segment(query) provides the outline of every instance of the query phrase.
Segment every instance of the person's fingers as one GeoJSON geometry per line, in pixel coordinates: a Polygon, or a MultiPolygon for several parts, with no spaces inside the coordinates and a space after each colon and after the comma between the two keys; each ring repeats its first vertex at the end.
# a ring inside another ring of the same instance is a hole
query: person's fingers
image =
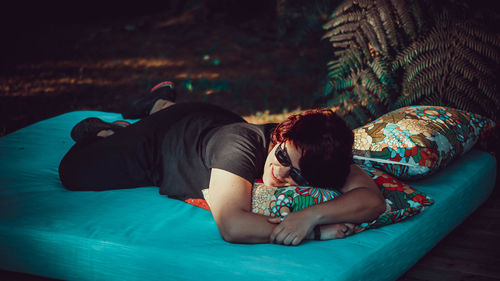
{"type": "Polygon", "coordinates": [[[341,239],[346,237],[346,236],[345,232],[343,228],[339,228],[337,231],[337,238],[341,239]]]}
{"type": "Polygon", "coordinates": [[[286,245],[291,245],[294,240],[297,236],[297,234],[295,233],[290,233],[290,235],[289,233],[283,241],[283,244],[286,245]]]}
{"type": "Polygon", "coordinates": [[[354,231],[354,224],[346,223],[345,225],[347,226],[348,230],[346,231],[346,235],[348,236],[352,234],[354,231]]]}
{"type": "Polygon", "coordinates": [[[340,228],[341,232],[345,234],[348,230],[348,228],[345,224],[340,228]]]}
{"type": "Polygon", "coordinates": [[[273,218],[268,218],[268,222],[276,224],[282,223],[280,222],[282,221],[280,217],[275,217],[273,218]]]}
{"type": "Polygon", "coordinates": [[[297,236],[293,239],[292,244],[292,245],[297,246],[295,245],[299,245],[303,240],[304,239],[297,236]]]}
{"type": "Polygon", "coordinates": [[[271,234],[270,237],[270,243],[275,243],[276,237],[279,232],[276,230],[276,227],[271,234]]]}
{"type": "Polygon", "coordinates": [[[335,233],[335,238],[338,239],[345,238],[345,232],[347,228],[343,225],[339,225],[336,230],[335,233]]]}
{"type": "Polygon", "coordinates": [[[277,225],[274,229],[270,236],[270,242],[273,243],[278,243],[277,240],[280,233],[282,233],[284,229],[281,225],[277,225]]]}
{"type": "Polygon", "coordinates": [[[276,234],[275,243],[279,244],[283,244],[283,243],[285,239],[289,234],[288,232],[283,230],[284,231],[281,231],[277,236],[276,234]]]}

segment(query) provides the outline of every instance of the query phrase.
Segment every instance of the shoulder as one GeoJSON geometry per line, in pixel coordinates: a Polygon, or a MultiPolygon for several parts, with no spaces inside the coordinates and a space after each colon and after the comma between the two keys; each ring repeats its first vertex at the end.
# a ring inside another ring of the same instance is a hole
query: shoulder
{"type": "Polygon", "coordinates": [[[257,129],[252,124],[240,123],[223,126],[218,130],[210,140],[207,147],[207,158],[209,168],[218,168],[232,173],[242,177],[251,182],[260,176],[267,154],[267,146],[266,139],[263,133],[257,129]]]}
{"type": "Polygon", "coordinates": [[[379,191],[378,187],[370,176],[361,168],[355,164],[350,165],[350,171],[348,176],[344,185],[340,190],[343,194],[351,190],[362,187],[376,190],[379,191]]]}
{"type": "Polygon", "coordinates": [[[216,146],[225,146],[229,144],[236,147],[240,146],[245,147],[261,147],[266,145],[266,139],[264,134],[256,125],[245,123],[234,123],[223,126],[216,131],[211,140],[211,145],[216,146]]]}

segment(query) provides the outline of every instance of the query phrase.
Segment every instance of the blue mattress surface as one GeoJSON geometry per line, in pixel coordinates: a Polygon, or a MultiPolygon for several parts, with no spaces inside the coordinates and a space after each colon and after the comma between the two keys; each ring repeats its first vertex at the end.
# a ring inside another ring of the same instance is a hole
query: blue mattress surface
{"type": "Polygon", "coordinates": [[[445,169],[426,179],[407,183],[434,198],[435,204],[422,213],[404,222],[363,232],[344,239],[325,241],[309,241],[297,247],[290,247],[270,244],[254,245],[231,244],[222,240],[210,212],[161,195],[156,187],[98,192],[76,192],[63,189],[58,177],[58,165],[64,154],[74,144],[68,134],[75,123],[89,116],[96,116],[110,122],[121,118],[118,114],[93,111],[77,111],[42,121],[0,138],[0,269],[27,273],[60,279],[81,280],[348,280],[395,280],[479,206],[491,193],[495,180],[495,159],[488,154],[474,149],[445,169]]]}

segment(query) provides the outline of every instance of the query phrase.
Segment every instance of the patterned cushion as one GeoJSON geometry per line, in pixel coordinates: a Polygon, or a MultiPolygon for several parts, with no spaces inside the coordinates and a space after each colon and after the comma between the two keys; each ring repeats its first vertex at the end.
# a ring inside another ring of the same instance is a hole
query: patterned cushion
{"type": "Polygon", "coordinates": [[[284,187],[268,187],[261,183],[255,183],[252,192],[252,212],[272,217],[287,216],[290,212],[300,210],[315,204],[325,202],[341,195],[339,191],[316,188],[296,186],[284,187]]]}
{"type": "MultiPolygon", "coordinates": [[[[426,207],[430,206],[434,203],[432,199],[386,173],[370,167],[361,166],[372,178],[382,191],[386,201],[386,211],[373,221],[363,223],[355,226],[354,233],[357,233],[367,229],[380,227],[386,225],[402,221],[423,211],[426,207]]],[[[342,194],[339,191],[308,187],[268,187],[261,183],[255,183],[252,193],[252,212],[273,217],[280,216],[285,216],[291,212],[300,210],[310,206],[331,200],[342,194]]],[[[186,202],[209,210],[209,208],[202,199],[193,200],[189,198],[186,202]]],[[[205,199],[209,200],[208,188],[204,192],[205,199]]]]}
{"type": "Polygon", "coordinates": [[[491,120],[482,116],[456,109],[436,106],[412,106],[402,108],[384,115],[376,120],[353,131],[355,138],[353,149],[354,157],[356,163],[384,170],[401,179],[416,179],[430,174],[445,166],[455,158],[470,150],[485,131],[494,127],[495,123],[491,120]]]}

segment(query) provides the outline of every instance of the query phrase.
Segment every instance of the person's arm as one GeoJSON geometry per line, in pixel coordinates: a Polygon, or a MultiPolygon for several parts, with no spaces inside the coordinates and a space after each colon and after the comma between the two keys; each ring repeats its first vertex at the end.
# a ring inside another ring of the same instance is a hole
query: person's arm
{"type": "Polygon", "coordinates": [[[269,237],[276,225],[269,222],[267,216],[251,213],[252,183],[239,176],[224,170],[213,168],[211,172],[209,187],[209,204],[215,221],[218,227],[220,233],[224,240],[233,243],[269,243],[269,237]]]}
{"type": "MultiPolygon", "coordinates": [[[[385,200],[378,187],[374,182],[369,175],[356,165],[352,165],[350,173],[345,184],[340,190],[343,194],[335,199],[294,212],[285,217],[283,222],[279,223],[272,233],[270,238],[271,242],[282,244],[288,244],[298,245],[305,239],[311,237],[313,229],[317,225],[321,225],[322,238],[330,237],[328,224],[347,223],[359,223],[368,221],[375,218],[385,211],[385,200]]],[[[277,219],[270,219],[271,222],[277,223],[277,219]]]]}

